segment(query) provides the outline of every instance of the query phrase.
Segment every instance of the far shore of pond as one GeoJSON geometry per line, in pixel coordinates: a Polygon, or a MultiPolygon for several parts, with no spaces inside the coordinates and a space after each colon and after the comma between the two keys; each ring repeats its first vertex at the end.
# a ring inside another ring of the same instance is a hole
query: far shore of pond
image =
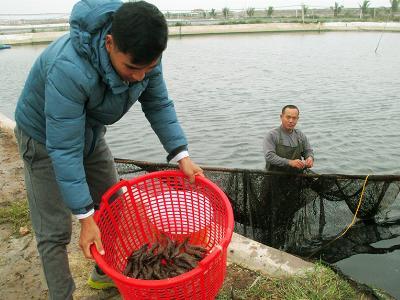
{"type": "MultiPolygon", "coordinates": [[[[288,32],[318,32],[341,31],[371,31],[394,32],[400,32],[400,23],[396,22],[327,22],[325,23],[268,23],[246,24],[213,25],[183,26],[173,26],[169,27],[169,32],[170,36],[177,36],[204,35],[213,34],[254,33],[267,32],[271,33],[288,32]]],[[[28,33],[0,34],[0,44],[17,45],[28,44],[49,43],[68,32],[64,30],[67,27],[59,27],[63,29],[58,32],[56,28],[50,31],[41,27],[43,31],[39,32],[33,29],[28,33]]],[[[1,25],[0,30],[1,33],[1,25]]]]}

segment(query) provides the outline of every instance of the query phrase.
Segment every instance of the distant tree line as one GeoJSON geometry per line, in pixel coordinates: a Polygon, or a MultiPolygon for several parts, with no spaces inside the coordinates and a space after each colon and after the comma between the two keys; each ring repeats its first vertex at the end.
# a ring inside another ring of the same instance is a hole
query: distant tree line
{"type": "MultiPolygon", "coordinates": [[[[243,10],[235,10],[228,7],[225,7],[218,11],[214,8],[207,10],[199,9],[183,12],[166,12],[165,15],[167,19],[174,18],[192,18],[215,19],[238,19],[242,18],[249,19],[266,17],[271,19],[276,17],[287,18],[293,17],[297,18],[308,19],[315,19],[332,17],[335,18],[353,18],[368,19],[383,18],[383,16],[389,16],[395,21],[400,21],[400,17],[397,13],[399,9],[400,0],[388,0],[390,4],[390,7],[371,8],[371,4],[370,0],[364,0],[359,3],[359,8],[346,8],[339,2],[335,1],[331,7],[314,9],[304,4],[299,8],[290,10],[284,9],[279,9],[279,7],[268,6],[266,9],[257,9],[253,7],[248,7],[243,10]]],[[[136,0],[128,0],[132,2],[136,0]]]]}

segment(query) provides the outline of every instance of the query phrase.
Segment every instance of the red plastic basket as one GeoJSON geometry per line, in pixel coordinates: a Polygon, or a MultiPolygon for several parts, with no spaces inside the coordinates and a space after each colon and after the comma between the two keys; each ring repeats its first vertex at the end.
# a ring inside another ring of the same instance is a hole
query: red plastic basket
{"type": "Polygon", "coordinates": [[[187,178],[179,171],[161,171],[147,174],[128,181],[123,180],[108,190],[103,196],[100,208],[95,215],[95,220],[99,227],[105,252],[104,256],[100,255],[94,246],[90,248],[97,263],[106,274],[113,279],[124,299],[214,299],[222,285],[225,277],[227,249],[232,237],[234,222],[232,209],[229,201],[225,194],[213,183],[208,179],[197,176],[194,184],[190,184],[187,178]],[[164,233],[173,240],[183,240],[188,237],[190,243],[205,247],[208,253],[206,257],[200,261],[197,267],[181,275],[171,278],[159,280],[144,280],[131,278],[122,274],[127,262],[127,257],[146,243],[152,243],[157,236],[164,233]]]}

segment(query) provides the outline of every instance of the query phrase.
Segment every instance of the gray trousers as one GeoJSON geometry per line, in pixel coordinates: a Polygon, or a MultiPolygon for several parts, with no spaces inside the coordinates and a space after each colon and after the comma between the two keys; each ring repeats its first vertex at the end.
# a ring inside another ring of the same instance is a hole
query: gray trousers
{"type": "MultiPolygon", "coordinates": [[[[20,155],[24,163],[25,181],[30,211],[30,215],[37,242],[37,246],[48,287],[50,299],[72,299],[75,286],[69,267],[66,246],[70,243],[72,230],[71,213],[64,203],[56,181],[51,160],[44,145],[34,140],[16,126],[15,131],[20,155]]],[[[95,206],[99,204],[103,193],[111,186],[118,182],[118,177],[113,158],[103,135],[98,142],[92,154],[84,159],[84,164],[87,181],[95,206]]]]}

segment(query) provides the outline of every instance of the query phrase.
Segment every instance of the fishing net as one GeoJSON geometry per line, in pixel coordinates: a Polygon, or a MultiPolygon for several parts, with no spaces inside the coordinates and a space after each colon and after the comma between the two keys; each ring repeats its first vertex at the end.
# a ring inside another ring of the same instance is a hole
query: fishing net
{"type": "MultiPolygon", "coordinates": [[[[321,258],[330,264],[359,253],[387,253],[400,248],[400,244],[384,248],[371,245],[376,242],[400,237],[400,176],[392,175],[376,175],[366,176],[331,174],[320,175],[310,172],[303,174],[288,174],[258,170],[215,168],[203,167],[204,173],[226,193],[232,204],[235,220],[235,231],[247,237],[267,245],[307,258],[321,258]]],[[[177,165],[167,164],[160,164],[128,160],[116,159],[117,170],[122,178],[130,178],[146,172],[170,169],[174,169],[177,165]]]]}

